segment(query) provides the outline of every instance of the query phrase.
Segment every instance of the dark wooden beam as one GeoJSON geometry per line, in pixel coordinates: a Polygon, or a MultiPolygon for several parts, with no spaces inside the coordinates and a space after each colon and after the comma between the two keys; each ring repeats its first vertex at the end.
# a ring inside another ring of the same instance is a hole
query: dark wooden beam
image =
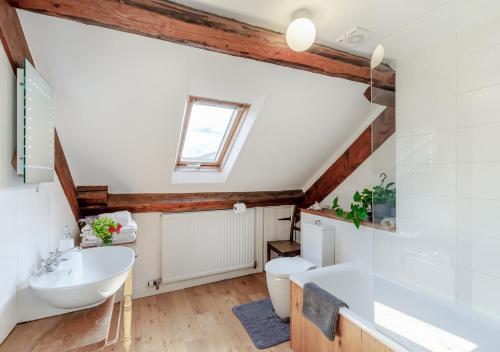
{"type": "Polygon", "coordinates": [[[27,43],[18,17],[15,9],[5,0],[0,0],[0,38],[10,63],[15,73],[17,67],[24,67],[24,58],[27,58],[33,65],[33,60],[27,43]]]}
{"type": "MultiPolygon", "coordinates": [[[[18,8],[81,22],[168,41],[226,54],[308,71],[316,73],[371,84],[370,60],[366,58],[321,45],[313,45],[307,52],[297,53],[288,48],[283,34],[167,1],[140,0],[10,0],[11,4],[18,8]]],[[[372,85],[389,90],[395,90],[395,73],[388,65],[380,65],[377,69],[377,73],[372,85]]]]}
{"type": "Polygon", "coordinates": [[[364,130],[361,134],[348,148],[320,177],[305,193],[305,198],[300,206],[304,208],[308,207],[316,202],[319,202],[327,196],[346,179],[378,148],[395,132],[395,108],[386,108],[372,123],[369,127],[364,130]]]}
{"type": "Polygon", "coordinates": [[[352,174],[356,168],[364,162],[371,154],[371,126],[369,126],[329,168],[323,174],[305,193],[305,197],[304,201],[301,205],[302,209],[308,207],[318,200],[318,202],[322,200],[348,177],[352,174]]]}
{"type": "Polygon", "coordinates": [[[74,216],[77,222],[81,217],[80,209],[77,197],[75,185],[61,144],[56,130],[55,132],[55,139],[54,143],[55,151],[55,170],[60,182],[62,188],[65,194],[74,216]]]}
{"type": "Polygon", "coordinates": [[[301,190],[295,190],[291,191],[238,192],[191,193],[153,193],[131,194],[109,194],[107,203],[102,205],[81,205],[82,212],[86,215],[91,215],[106,212],[111,212],[123,210],[128,210],[135,213],[156,212],[184,212],[218,210],[231,209],[235,203],[240,201],[245,203],[247,207],[290,205],[298,204],[303,200],[304,194],[301,190]]]}
{"type": "Polygon", "coordinates": [[[395,111],[395,107],[388,107],[373,121],[372,126],[372,152],[376,151],[387,139],[395,133],[396,128],[395,111]]]}
{"type": "Polygon", "coordinates": [[[395,107],[396,103],[395,100],[395,91],[392,91],[369,86],[365,91],[364,95],[369,102],[384,106],[391,107],[395,107]]]}
{"type": "Polygon", "coordinates": [[[105,205],[108,200],[108,186],[77,186],[76,190],[78,201],[81,206],[86,205],[91,205],[100,204],[105,205]]]}

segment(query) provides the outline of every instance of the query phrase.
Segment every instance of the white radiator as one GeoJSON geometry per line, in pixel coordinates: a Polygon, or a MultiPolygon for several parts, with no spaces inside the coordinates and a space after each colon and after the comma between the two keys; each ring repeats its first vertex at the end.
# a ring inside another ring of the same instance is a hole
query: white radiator
{"type": "Polygon", "coordinates": [[[233,210],[171,214],[162,214],[162,283],[170,283],[254,267],[256,258],[256,217],[255,209],[249,209],[243,214],[234,214],[233,210]]]}

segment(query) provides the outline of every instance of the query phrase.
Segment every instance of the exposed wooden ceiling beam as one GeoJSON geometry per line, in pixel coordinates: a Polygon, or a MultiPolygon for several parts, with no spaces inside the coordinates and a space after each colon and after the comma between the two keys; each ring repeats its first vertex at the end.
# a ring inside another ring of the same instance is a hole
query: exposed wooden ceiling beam
{"type": "MultiPolygon", "coordinates": [[[[371,80],[369,59],[339,50],[320,45],[313,45],[307,52],[297,53],[288,48],[283,34],[167,1],[137,0],[10,0],[11,4],[18,8],[104,27],[159,39],[235,56],[271,63],[321,74],[370,84],[371,80]]],[[[395,90],[395,73],[388,65],[379,65],[373,84],[378,87],[390,90],[395,90]]]]}
{"type": "Polygon", "coordinates": [[[59,179],[62,188],[65,194],[74,216],[76,221],[81,220],[81,214],[80,209],[77,198],[76,189],[61,143],[58,135],[56,130],[54,143],[55,151],[54,167],[59,179]]]}
{"type": "Polygon", "coordinates": [[[396,102],[395,101],[395,91],[391,91],[374,87],[369,86],[364,93],[365,98],[369,101],[376,104],[389,107],[395,107],[396,102]]]}
{"type": "Polygon", "coordinates": [[[24,67],[24,58],[26,58],[33,64],[33,60],[27,43],[18,17],[15,9],[4,0],[0,0],[0,39],[4,47],[7,56],[15,74],[16,72],[16,68],[20,67],[24,67]]]}
{"type": "MultiPolygon", "coordinates": [[[[240,201],[245,203],[247,207],[290,205],[298,204],[303,200],[304,194],[301,190],[294,190],[290,191],[239,192],[190,193],[163,193],[129,194],[109,194],[105,203],[99,204],[91,204],[84,201],[80,203],[81,209],[84,215],[91,215],[106,212],[111,212],[123,210],[128,210],[135,213],[156,212],[183,212],[217,210],[231,209],[235,203],[240,201]]],[[[87,198],[95,198],[90,195],[91,191],[85,191],[87,198]]],[[[95,192],[102,192],[98,188],[95,192]]]]}

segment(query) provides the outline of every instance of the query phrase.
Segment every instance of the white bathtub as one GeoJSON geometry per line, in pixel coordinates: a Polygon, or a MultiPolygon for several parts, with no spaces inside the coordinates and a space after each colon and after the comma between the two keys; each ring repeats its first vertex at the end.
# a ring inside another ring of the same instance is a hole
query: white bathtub
{"type": "Polygon", "coordinates": [[[349,309],[341,308],[340,314],[347,318],[395,351],[469,352],[500,352],[500,322],[487,319],[476,314],[469,308],[463,305],[447,302],[396,283],[375,274],[370,273],[350,263],[346,263],[308,271],[292,276],[290,280],[302,287],[307,282],[312,282],[349,304],[349,309]]]}

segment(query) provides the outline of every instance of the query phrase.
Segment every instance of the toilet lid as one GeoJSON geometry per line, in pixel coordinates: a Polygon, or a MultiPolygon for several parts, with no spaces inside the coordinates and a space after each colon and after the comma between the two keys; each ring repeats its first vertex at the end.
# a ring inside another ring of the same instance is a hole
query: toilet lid
{"type": "Polygon", "coordinates": [[[287,257],[277,258],[270,261],[265,265],[265,271],[270,274],[275,276],[286,277],[292,274],[301,272],[306,271],[315,267],[315,265],[302,258],[298,256],[296,257],[287,257]]]}

